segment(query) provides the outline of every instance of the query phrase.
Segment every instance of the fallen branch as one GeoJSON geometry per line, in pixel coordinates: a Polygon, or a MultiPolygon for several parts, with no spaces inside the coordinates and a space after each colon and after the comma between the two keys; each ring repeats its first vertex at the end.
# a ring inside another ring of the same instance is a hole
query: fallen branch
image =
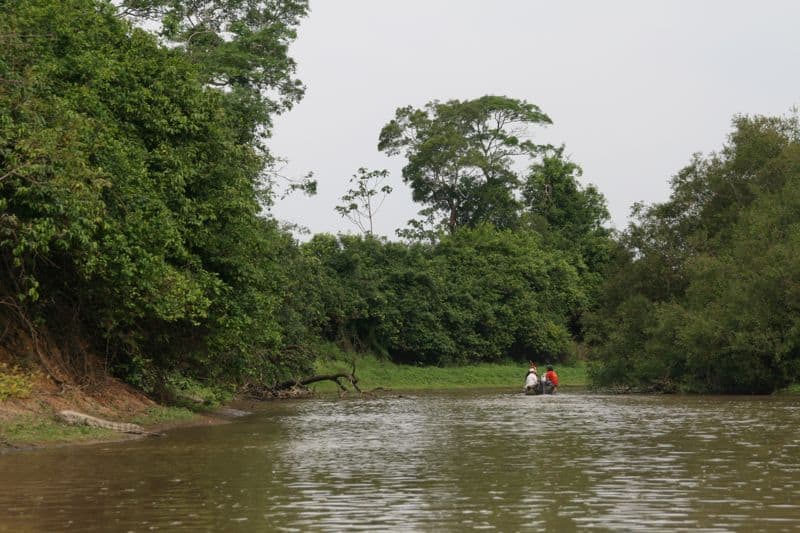
{"type": "Polygon", "coordinates": [[[332,381],[336,383],[343,392],[347,390],[342,384],[340,380],[345,379],[350,382],[354,389],[360,393],[361,391],[357,384],[358,380],[353,373],[338,373],[334,374],[317,375],[304,378],[297,380],[288,380],[276,385],[273,389],[278,390],[284,390],[299,386],[306,386],[310,384],[322,381],[332,381]]]}
{"type": "Polygon", "coordinates": [[[298,379],[287,380],[276,384],[271,387],[252,383],[247,386],[248,393],[254,397],[263,399],[270,398],[287,397],[287,392],[291,392],[290,397],[297,397],[306,394],[295,394],[299,391],[308,391],[307,385],[323,381],[331,381],[337,384],[340,391],[340,396],[346,394],[348,390],[343,383],[343,381],[349,382],[353,389],[362,395],[364,394],[358,385],[358,379],[355,374],[355,363],[354,361],[350,372],[342,372],[331,374],[323,374],[310,376],[298,379]]]}

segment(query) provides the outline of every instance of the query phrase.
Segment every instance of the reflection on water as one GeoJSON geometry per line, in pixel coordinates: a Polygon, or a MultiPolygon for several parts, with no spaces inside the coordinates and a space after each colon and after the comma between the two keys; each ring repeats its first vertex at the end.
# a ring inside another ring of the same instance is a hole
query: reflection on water
{"type": "Polygon", "coordinates": [[[319,400],[273,403],[256,407],[258,413],[228,425],[172,431],[166,438],[99,446],[62,448],[0,456],[0,531],[141,531],[160,530],[323,531],[364,530],[434,531],[471,529],[520,530],[631,529],[653,531],[797,530],[800,525],[800,403],[797,398],[622,396],[565,394],[549,397],[496,392],[470,392],[340,401],[319,400]]]}

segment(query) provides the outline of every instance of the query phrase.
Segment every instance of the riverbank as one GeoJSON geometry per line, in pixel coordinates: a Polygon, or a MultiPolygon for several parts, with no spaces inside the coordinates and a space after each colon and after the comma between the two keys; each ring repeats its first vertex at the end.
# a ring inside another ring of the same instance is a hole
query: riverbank
{"type": "MultiPolygon", "coordinates": [[[[371,355],[362,355],[352,356],[343,354],[336,357],[319,360],[316,367],[317,374],[334,374],[338,372],[349,372],[355,362],[355,373],[361,390],[387,389],[400,391],[449,389],[522,387],[527,369],[527,365],[516,362],[510,362],[449,367],[398,365],[387,359],[371,355]]],[[[562,387],[588,387],[588,368],[585,361],[579,361],[571,365],[555,365],[562,387]]],[[[333,382],[320,382],[312,386],[313,390],[319,392],[331,392],[339,389],[333,382]]],[[[540,371],[544,371],[545,367],[541,364],[540,371]]]]}
{"type": "Polygon", "coordinates": [[[114,422],[132,423],[141,426],[148,432],[160,433],[169,429],[186,425],[207,425],[224,423],[228,417],[215,413],[216,403],[195,396],[183,405],[161,405],[149,398],[140,391],[116,379],[108,377],[98,382],[83,387],[58,385],[39,372],[9,372],[7,367],[4,371],[6,390],[11,390],[9,376],[13,377],[14,394],[5,394],[0,400],[0,453],[9,451],[59,445],[117,441],[138,438],[138,436],[102,428],[83,425],[69,425],[59,419],[58,413],[63,410],[72,410],[114,422]]]}
{"type": "MultiPolygon", "coordinates": [[[[229,414],[219,411],[220,406],[236,400],[231,392],[224,395],[190,382],[182,383],[182,390],[176,390],[182,400],[171,406],[158,404],[131,386],[112,378],[90,387],[59,387],[40,373],[14,373],[4,369],[4,390],[15,392],[0,398],[0,453],[16,450],[59,445],[117,441],[138,437],[102,428],[69,425],[59,420],[56,413],[67,408],[116,422],[134,423],[151,432],[162,432],[179,426],[220,424],[230,420],[229,414]]],[[[397,364],[373,355],[342,354],[317,361],[316,374],[350,373],[354,365],[359,387],[362,391],[402,392],[432,390],[502,388],[514,389],[521,386],[527,366],[515,362],[449,367],[429,367],[397,364]]],[[[563,389],[588,387],[588,365],[584,360],[571,365],[556,365],[563,389]]],[[[332,381],[322,381],[309,386],[310,394],[328,394],[341,392],[332,381]]],[[[800,387],[794,386],[781,392],[792,394],[800,393],[800,387]]],[[[348,382],[342,384],[355,393],[348,382]]]]}
{"type": "MultiPolygon", "coordinates": [[[[134,423],[151,432],[160,432],[180,426],[224,423],[230,418],[215,412],[215,408],[233,399],[233,395],[221,397],[194,387],[183,391],[185,401],[177,406],[160,405],[134,388],[111,377],[90,387],[65,387],[56,385],[40,373],[10,373],[6,367],[7,387],[11,390],[12,377],[15,393],[0,399],[0,452],[47,446],[114,441],[129,439],[135,436],[101,428],[68,425],[58,419],[58,411],[70,409],[115,422],[134,423]]],[[[355,361],[355,371],[361,391],[398,391],[520,387],[527,367],[518,363],[485,364],[456,367],[428,367],[396,364],[372,355],[351,356],[342,354],[338,357],[317,361],[316,370],[318,374],[332,374],[343,371],[350,372],[355,361]]],[[[586,363],[580,362],[574,366],[556,366],[563,386],[584,387],[587,383],[586,363]]],[[[325,394],[340,391],[334,382],[324,381],[310,386],[311,393],[325,394]]]]}

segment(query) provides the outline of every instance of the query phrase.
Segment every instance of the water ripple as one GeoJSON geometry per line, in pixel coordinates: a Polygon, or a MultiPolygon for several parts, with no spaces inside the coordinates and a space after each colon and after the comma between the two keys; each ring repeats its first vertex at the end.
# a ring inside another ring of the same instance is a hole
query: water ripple
{"type": "Polygon", "coordinates": [[[800,410],[794,398],[604,396],[583,394],[531,397],[506,392],[478,393],[471,392],[348,401],[321,400],[267,404],[258,414],[225,426],[174,431],[166,439],[84,448],[66,448],[0,457],[0,531],[105,530],[260,531],[444,531],[470,529],[508,531],[613,529],[651,531],[795,530],[800,521],[800,410]]]}

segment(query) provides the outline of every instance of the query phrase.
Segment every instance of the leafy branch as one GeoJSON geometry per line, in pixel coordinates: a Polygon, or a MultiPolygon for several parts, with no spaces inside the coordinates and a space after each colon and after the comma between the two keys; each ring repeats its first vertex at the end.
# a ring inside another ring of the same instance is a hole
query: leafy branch
{"type": "Polygon", "coordinates": [[[362,166],[350,179],[350,184],[355,184],[354,188],[349,189],[341,198],[344,204],[336,206],[335,211],[358,227],[361,232],[367,235],[372,235],[375,215],[380,209],[388,196],[393,190],[391,186],[385,183],[389,177],[389,173],[387,169],[370,171],[362,166]]]}

